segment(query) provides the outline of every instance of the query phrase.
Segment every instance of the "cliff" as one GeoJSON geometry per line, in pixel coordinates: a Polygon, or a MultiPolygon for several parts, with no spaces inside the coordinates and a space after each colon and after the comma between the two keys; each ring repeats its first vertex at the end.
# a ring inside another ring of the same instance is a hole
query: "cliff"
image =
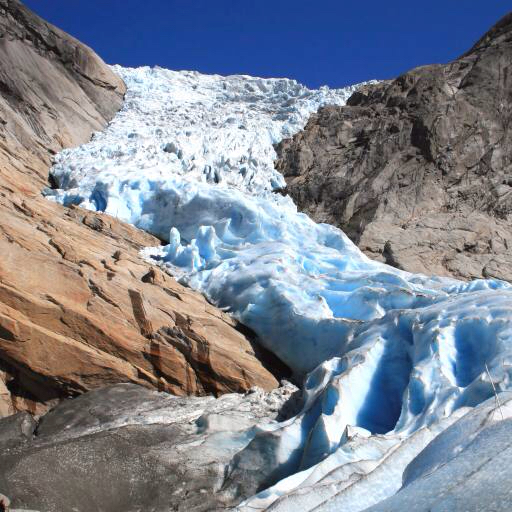
{"type": "Polygon", "coordinates": [[[187,289],[143,261],[138,254],[141,247],[161,244],[158,239],[108,216],[76,208],[68,209],[42,198],[41,191],[48,183],[48,170],[54,153],[64,148],[86,142],[94,131],[101,130],[121,107],[126,86],[91,49],[41,19],[16,0],[0,0],[0,252],[0,417],[24,409],[38,414],[60,399],[113,383],[131,382],[177,394],[204,394],[246,390],[256,385],[269,389],[277,386],[277,380],[256,357],[254,342],[240,330],[235,321],[206,302],[202,296],[187,289]]]}
{"type": "Polygon", "coordinates": [[[490,277],[511,280],[512,246],[512,167],[510,122],[512,109],[512,13],[502,19],[463,56],[445,65],[430,65],[417,68],[393,80],[377,83],[353,94],[346,107],[325,107],[311,118],[304,131],[277,146],[279,157],[277,165],[286,178],[288,191],[301,209],[318,221],[335,224],[342,229],[371,257],[409,271],[469,278],[490,277]]]}

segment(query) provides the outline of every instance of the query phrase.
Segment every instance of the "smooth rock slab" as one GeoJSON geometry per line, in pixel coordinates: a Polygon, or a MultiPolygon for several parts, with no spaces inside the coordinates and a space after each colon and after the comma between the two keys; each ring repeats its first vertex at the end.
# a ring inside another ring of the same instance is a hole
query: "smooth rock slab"
{"type": "MultiPolygon", "coordinates": [[[[293,405],[296,388],[288,384],[268,394],[256,389],[245,395],[232,394],[221,397],[181,398],[148,390],[132,384],[119,384],[88,393],[74,400],[65,401],[42,418],[33,439],[21,444],[17,440],[20,421],[9,418],[0,420],[0,430],[3,439],[12,439],[0,453],[0,491],[9,497],[14,508],[30,508],[52,512],[71,510],[78,512],[181,511],[203,511],[220,510],[238,503],[244,496],[222,492],[227,464],[235,452],[250,441],[254,424],[272,422],[287,401],[293,405]]],[[[293,406],[288,414],[294,413],[293,406]]]]}

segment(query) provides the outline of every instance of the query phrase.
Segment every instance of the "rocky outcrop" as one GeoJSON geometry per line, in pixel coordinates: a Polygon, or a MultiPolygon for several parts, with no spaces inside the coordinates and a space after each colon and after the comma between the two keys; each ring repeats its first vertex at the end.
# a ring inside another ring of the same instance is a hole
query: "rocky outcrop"
{"type": "Polygon", "coordinates": [[[14,191],[38,194],[47,183],[51,155],[65,147],[79,144],[88,140],[93,131],[102,129],[120,108],[125,90],[124,84],[101,60],[94,52],[57,28],[45,22],[25,7],[17,0],[0,0],[0,50],[1,54],[0,71],[0,156],[2,163],[0,173],[3,183],[14,191]]]}
{"type": "Polygon", "coordinates": [[[41,197],[41,190],[46,186],[51,155],[65,147],[86,142],[94,131],[103,128],[122,104],[124,84],[91,50],[56,28],[46,23],[15,0],[0,0],[0,266],[0,416],[23,410],[40,413],[57,400],[112,383],[132,382],[178,394],[205,394],[247,390],[256,385],[266,389],[275,387],[278,381],[259,359],[266,356],[259,352],[248,332],[242,333],[235,321],[140,258],[141,247],[161,244],[158,239],[108,216],[74,208],[66,209],[41,197]]]}
{"type": "Polygon", "coordinates": [[[286,178],[288,191],[301,209],[318,221],[332,223],[343,229],[369,256],[410,271],[467,278],[490,277],[512,280],[512,155],[510,151],[512,136],[509,126],[512,113],[512,13],[498,23],[462,57],[448,64],[419,67],[393,80],[370,85],[352,95],[346,107],[325,107],[310,119],[304,131],[277,146],[279,158],[277,165],[286,178]]]}
{"type": "Polygon", "coordinates": [[[11,501],[13,507],[58,512],[69,510],[80,512],[100,511],[123,512],[143,510],[162,511],[205,511],[224,510],[239,503],[245,496],[236,491],[223,489],[231,457],[250,440],[252,426],[289,416],[298,404],[295,387],[289,384],[267,394],[255,389],[246,395],[228,394],[216,399],[212,397],[178,398],[130,384],[118,384],[63,402],[36,423],[26,412],[0,420],[0,489],[11,501]]]}

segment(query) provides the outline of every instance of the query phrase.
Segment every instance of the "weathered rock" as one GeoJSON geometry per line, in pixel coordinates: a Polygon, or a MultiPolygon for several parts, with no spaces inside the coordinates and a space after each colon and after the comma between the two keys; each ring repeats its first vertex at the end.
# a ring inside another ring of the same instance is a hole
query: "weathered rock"
{"type": "MultiPolygon", "coordinates": [[[[149,390],[132,384],[120,384],[87,393],[73,400],[65,401],[41,418],[33,439],[25,444],[16,443],[0,452],[0,489],[11,501],[14,508],[34,508],[48,512],[60,512],[64,510],[126,512],[142,510],[163,511],[204,511],[223,510],[240,502],[245,496],[235,492],[224,492],[223,487],[229,462],[235,452],[249,442],[250,427],[276,418],[287,400],[293,403],[296,388],[288,384],[267,394],[255,389],[245,395],[228,394],[216,399],[212,397],[179,398],[149,390]]],[[[0,421],[0,436],[7,421],[15,439],[20,434],[10,417],[0,421]]]]}
{"type": "Polygon", "coordinates": [[[9,164],[0,168],[2,180],[14,190],[39,194],[41,188],[47,184],[47,173],[52,154],[67,146],[78,144],[88,140],[92,131],[101,130],[120,108],[125,90],[122,80],[113,73],[93,51],[57,28],[47,23],[22,5],[18,0],[0,0],[0,95],[0,157],[9,164]]]}
{"type": "Polygon", "coordinates": [[[277,146],[279,158],[277,165],[287,179],[287,189],[300,208],[318,221],[331,223],[340,227],[370,256],[406,270],[466,278],[491,277],[512,280],[512,165],[510,120],[512,112],[512,14],[508,14],[464,55],[447,65],[422,66],[393,80],[368,86],[351,97],[346,107],[325,107],[311,118],[304,131],[277,146]]]}
{"type": "Polygon", "coordinates": [[[46,184],[52,153],[68,146],[86,142],[94,131],[103,128],[122,104],[124,85],[91,50],[58,29],[46,23],[15,0],[0,0],[0,254],[0,417],[22,410],[40,413],[60,399],[115,382],[133,382],[179,394],[205,394],[247,390],[256,385],[266,389],[276,387],[277,381],[256,356],[254,343],[231,318],[207,303],[205,299],[145,263],[138,255],[141,247],[160,244],[158,239],[108,216],[74,208],[68,209],[42,198],[41,191],[46,184]]]}
{"type": "MultiPolygon", "coordinates": [[[[263,510],[258,506],[239,505],[271,471],[253,456],[251,471],[237,472],[235,483],[232,470],[248,450],[255,454],[252,437],[263,425],[293,416],[300,405],[297,388],[289,384],[268,393],[255,389],[245,395],[228,394],[216,399],[212,397],[175,397],[131,384],[116,384],[61,403],[35,423],[26,412],[0,420],[0,488],[15,509],[33,509],[49,512],[68,510],[93,512],[108,511],[220,511],[239,506],[241,510],[263,510]]],[[[508,511],[512,497],[510,489],[512,442],[512,393],[506,392],[473,408],[460,409],[442,426],[425,427],[395,446],[389,439],[385,457],[379,455],[378,443],[386,443],[384,436],[360,437],[356,432],[348,443],[368,443],[367,460],[347,462],[336,477],[330,470],[315,484],[303,486],[273,503],[268,510],[332,510],[346,507],[350,510],[359,510],[370,503],[375,511],[415,510],[508,511]],[[398,480],[396,490],[390,489],[389,480],[398,480]]],[[[262,460],[270,448],[261,446],[262,460]]]]}
{"type": "Polygon", "coordinates": [[[3,419],[0,423],[0,450],[9,449],[27,442],[31,439],[36,427],[36,423],[31,415],[26,412],[21,412],[3,419]]]}

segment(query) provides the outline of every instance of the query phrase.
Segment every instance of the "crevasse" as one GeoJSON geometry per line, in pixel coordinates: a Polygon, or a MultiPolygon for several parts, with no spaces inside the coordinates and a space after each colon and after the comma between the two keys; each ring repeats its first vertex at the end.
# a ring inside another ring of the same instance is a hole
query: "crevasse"
{"type": "MultiPolygon", "coordinates": [[[[427,432],[444,429],[452,412],[466,406],[474,406],[493,395],[491,379],[502,390],[510,387],[509,361],[512,344],[512,289],[505,281],[481,280],[468,283],[407,273],[368,259],[338,228],[316,223],[298,211],[290,198],[278,193],[286,186],[283,178],[275,169],[273,144],[296,133],[320,106],[327,104],[343,105],[357,86],[336,90],[325,88],[312,91],[292,80],[210,75],[146,68],[130,69],[115,67],[129,88],[123,108],[104,132],[96,134],[89,144],[57,154],[52,173],[60,189],[47,192],[49,199],[107,212],[167,240],[166,247],[145,249],[144,256],[165,266],[184,283],[204,293],[212,302],[227,310],[257,333],[262,343],[290,367],[298,379],[304,378],[305,404],[300,414],[284,423],[262,428],[244,450],[249,451],[264,443],[276,454],[267,470],[276,484],[248,501],[243,507],[294,510],[294,504],[329,509],[336,501],[332,485],[357,462],[374,468],[386,456],[409,460],[427,441],[427,432]],[[406,437],[413,449],[396,449],[406,437]]],[[[389,475],[381,481],[381,493],[394,493],[400,483],[389,475]]],[[[359,510],[374,503],[363,492],[347,510],[359,510]]]]}

